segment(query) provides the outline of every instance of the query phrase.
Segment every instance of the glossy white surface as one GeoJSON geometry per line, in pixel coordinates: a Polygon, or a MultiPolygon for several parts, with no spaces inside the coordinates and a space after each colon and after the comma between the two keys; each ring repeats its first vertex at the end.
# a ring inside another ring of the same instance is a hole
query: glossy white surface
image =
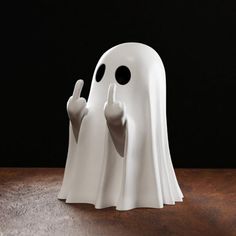
{"type": "Polygon", "coordinates": [[[67,203],[92,203],[97,208],[115,206],[117,210],[127,210],[138,207],[147,207],[162,208],[164,204],[173,204],[177,201],[182,201],[183,195],[179,187],[172,164],[169,150],[166,117],[166,86],[164,66],[158,54],[151,47],[138,43],[125,43],[116,46],[104,53],[96,66],[87,103],[79,96],[84,82],[80,80],[76,83],[74,92],[67,104],[67,109],[70,120],[68,153],[63,182],[58,198],[65,199],[67,203]],[[115,76],[117,68],[121,66],[126,66],[131,74],[129,82],[124,85],[118,83],[115,76]],[[97,83],[96,78],[97,69],[105,63],[105,72],[101,80],[97,83]]]}

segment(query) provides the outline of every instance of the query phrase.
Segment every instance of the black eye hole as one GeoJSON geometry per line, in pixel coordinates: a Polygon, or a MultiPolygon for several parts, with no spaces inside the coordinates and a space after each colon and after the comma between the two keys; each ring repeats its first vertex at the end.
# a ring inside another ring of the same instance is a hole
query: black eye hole
{"type": "Polygon", "coordinates": [[[96,81],[98,82],[102,80],[100,79],[102,79],[105,72],[105,68],[106,68],[105,64],[101,64],[97,71],[96,76],[96,81]]]}
{"type": "Polygon", "coordinates": [[[119,84],[124,85],[128,83],[130,79],[131,75],[131,73],[128,67],[124,66],[120,66],[116,69],[115,76],[115,77],[117,81],[119,84]]]}

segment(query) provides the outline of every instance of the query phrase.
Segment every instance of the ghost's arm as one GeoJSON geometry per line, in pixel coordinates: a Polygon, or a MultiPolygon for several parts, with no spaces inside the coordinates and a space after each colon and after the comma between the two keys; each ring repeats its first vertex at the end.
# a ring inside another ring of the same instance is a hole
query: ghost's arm
{"type": "Polygon", "coordinates": [[[69,99],[67,103],[67,111],[70,121],[70,125],[74,135],[76,142],[78,141],[78,137],[81,124],[84,117],[88,112],[88,110],[86,106],[86,101],[84,98],[80,97],[80,95],[83,85],[83,80],[78,80],[75,85],[74,91],[72,96],[69,99]]]}
{"type": "Polygon", "coordinates": [[[111,84],[109,88],[108,95],[108,99],[104,107],[104,113],[107,123],[108,129],[115,147],[120,156],[124,157],[125,142],[126,136],[126,116],[124,107],[122,103],[120,102],[116,102],[115,99],[115,88],[116,90],[115,84],[111,84]]]}

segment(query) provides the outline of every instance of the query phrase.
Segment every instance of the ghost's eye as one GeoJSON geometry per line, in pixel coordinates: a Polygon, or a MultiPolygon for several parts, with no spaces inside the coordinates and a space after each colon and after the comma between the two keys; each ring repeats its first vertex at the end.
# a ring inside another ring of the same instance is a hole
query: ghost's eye
{"type": "Polygon", "coordinates": [[[121,66],[117,68],[115,73],[115,77],[118,83],[122,85],[124,85],[128,83],[130,79],[131,75],[131,73],[128,67],[124,66],[121,66]]]}
{"type": "Polygon", "coordinates": [[[96,80],[97,82],[101,81],[102,78],[104,74],[106,66],[104,65],[106,64],[101,64],[97,71],[96,76],[96,80]]]}

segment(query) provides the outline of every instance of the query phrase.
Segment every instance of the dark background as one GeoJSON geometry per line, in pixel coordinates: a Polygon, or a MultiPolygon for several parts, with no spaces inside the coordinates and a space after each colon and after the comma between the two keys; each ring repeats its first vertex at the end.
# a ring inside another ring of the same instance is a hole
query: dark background
{"type": "Polygon", "coordinates": [[[235,126],[236,114],[235,110],[236,76],[236,8],[232,1],[182,1],[145,1],[139,2],[123,1],[87,1],[67,2],[43,0],[39,1],[8,1],[7,6],[2,7],[3,16],[1,31],[2,45],[1,54],[3,58],[1,82],[1,143],[0,166],[65,166],[68,140],[68,120],[66,110],[66,102],[73,90],[73,86],[77,79],[85,79],[85,85],[81,95],[87,99],[94,68],[102,53],[111,47],[117,44],[130,41],[142,42],[151,46],[159,53],[165,65],[167,77],[167,108],[169,139],[173,163],[175,167],[236,167],[235,142],[235,126]]]}

